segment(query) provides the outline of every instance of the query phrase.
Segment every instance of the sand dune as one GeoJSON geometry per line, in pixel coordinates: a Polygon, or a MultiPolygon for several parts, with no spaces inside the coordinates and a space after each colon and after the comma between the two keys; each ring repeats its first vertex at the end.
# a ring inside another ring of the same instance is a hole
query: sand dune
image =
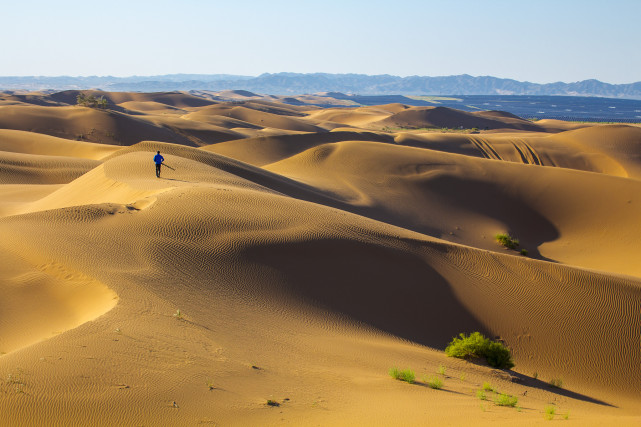
{"type": "MultiPolygon", "coordinates": [[[[123,108],[137,111],[135,115],[70,106],[38,106],[21,101],[0,108],[0,190],[0,290],[0,424],[5,425],[355,425],[544,425],[543,408],[551,403],[575,425],[637,425],[640,421],[641,350],[636,341],[641,332],[641,272],[637,260],[641,247],[638,127],[531,124],[503,112],[466,113],[391,105],[348,109],[306,110],[260,101],[200,105],[186,94],[108,94],[123,108]],[[508,372],[444,356],[443,350],[453,335],[473,330],[500,339],[513,350],[516,367],[508,372]],[[456,119],[510,132],[448,133],[379,130],[384,122],[418,128],[456,119]],[[125,147],[59,138],[98,123],[105,129],[128,129],[125,147]],[[475,397],[484,382],[519,398],[519,410],[499,407],[475,397]],[[416,370],[418,383],[410,386],[386,375],[392,365],[416,370]],[[529,256],[502,247],[492,237],[499,232],[513,233],[529,256]],[[168,167],[156,178],[151,158],[160,149],[168,167]],[[423,376],[439,375],[444,381],[443,391],[427,388],[423,376]],[[563,389],[549,387],[550,379],[563,379],[563,389]]],[[[62,102],[74,94],[47,95],[62,102]]]]}
{"type": "Polygon", "coordinates": [[[406,128],[460,128],[497,129],[515,129],[527,131],[537,131],[542,129],[535,124],[520,118],[494,113],[490,114],[486,113],[470,113],[452,109],[445,107],[411,107],[395,113],[385,119],[372,123],[372,125],[397,127],[406,128]]]}

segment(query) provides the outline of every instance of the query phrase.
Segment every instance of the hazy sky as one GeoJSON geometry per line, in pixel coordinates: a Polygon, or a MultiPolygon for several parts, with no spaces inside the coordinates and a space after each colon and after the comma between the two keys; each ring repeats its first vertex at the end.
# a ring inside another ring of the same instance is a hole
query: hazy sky
{"type": "Polygon", "coordinates": [[[3,1],[0,7],[0,75],[111,75],[118,76],[187,73],[258,75],[267,72],[313,72],[440,76],[457,74],[488,75],[542,83],[558,81],[569,82],[593,78],[612,83],[628,83],[641,80],[641,32],[639,28],[641,0],[544,0],[523,2],[518,0],[421,0],[351,0],[287,1],[126,0],[91,1],[22,0],[3,1]]]}

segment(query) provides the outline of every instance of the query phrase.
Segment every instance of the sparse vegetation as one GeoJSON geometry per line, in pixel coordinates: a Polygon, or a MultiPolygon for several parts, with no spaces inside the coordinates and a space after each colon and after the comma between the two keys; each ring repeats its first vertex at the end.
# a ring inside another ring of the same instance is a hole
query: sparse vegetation
{"type": "Polygon", "coordinates": [[[516,396],[506,395],[508,394],[499,393],[497,397],[496,396],[495,404],[498,406],[504,406],[515,407],[518,402],[518,398],[516,396]]]}
{"type": "Polygon", "coordinates": [[[442,365],[440,365],[437,372],[441,375],[445,376],[446,370],[446,368],[442,365]]]}
{"type": "Polygon", "coordinates": [[[489,383],[488,382],[484,382],[482,386],[482,388],[484,391],[488,391],[492,392],[495,391],[494,387],[489,383]]]}
{"type": "Polygon", "coordinates": [[[474,332],[467,336],[463,333],[453,339],[444,351],[448,356],[453,357],[466,359],[471,358],[485,358],[488,364],[494,368],[507,369],[514,367],[510,350],[501,343],[491,341],[478,332],[474,332]]]}
{"type": "Polygon", "coordinates": [[[495,235],[495,239],[502,245],[508,248],[512,249],[516,249],[517,246],[519,246],[519,240],[511,236],[507,233],[500,233],[495,235]]]}
{"type": "Polygon", "coordinates": [[[280,403],[274,400],[270,399],[269,398],[266,402],[266,405],[269,406],[276,407],[280,406],[280,403]]]}
{"type": "Polygon", "coordinates": [[[216,388],[213,382],[214,381],[208,381],[207,384],[207,386],[210,391],[215,389],[216,388]]]}
{"type": "Polygon", "coordinates": [[[476,397],[481,400],[487,400],[487,398],[486,393],[482,390],[477,390],[476,393],[476,397]]]}
{"type": "Polygon", "coordinates": [[[533,374],[533,377],[534,379],[538,379],[538,372],[535,371],[533,374]]]}
{"type": "Polygon", "coordinates": [[[105,109],[108,104],[107,98],[106,100],[103,95],[97,98],[93,95],[86,95],[83,93],[79,93],[76,99],[77,105],[81,105],[87,107],[94,108],[98,108],[105,109]]]}
{"type": "Polygon", "coordinates": [[[425,382],[430,388],[435,389],[441,389],[443,386],[443,382],[440,378],[436,376],[433,376],[425,379],[425,382]]]}
{"type": "Polygon", "coordinates": [[[521,249],[520,253],[522,254],[520,255],[527,256],[528,256],[528,250],[526,249],[521,249]]]}
{"type": "Polygon", "coordinates": [[[25,393],[24,388],[26,385],[25,381],[21,378],[21,372],[20,372],[16,375],[10,373],[7,378],[6,383],[8,386],[13,387],[15,392],[18,393],[25,393]]]}
{"type": "Polygon", "coordinates": [[[400,370],[396,367],[394,367],[389,370],[389,375],[393,378],[402,381],[408,382],[409,384],[413,384],[415,381],[415,372],[410,369],[400,370]]]}
{"type": "Polygon", "coordinates": [[[551,420],[554,418],[556,411],[556,407],[552,405],[549,405],[545,407],[544,412],[545,410],[544,418],[547,420],[551,420]]]}
{"type": "Polygon", "coordinates": [[[180,309],[177,309],[176,313],[173,314],[174,317],[178,319],[183,319],[183,315],[180,309]]]}
{"type": "Polygon", "coordinates": [[[552,378],[549,382],[550,386],[554,387],[555,388],[562,388],[563,384],[563,382],[561,378],[552,378]]]}

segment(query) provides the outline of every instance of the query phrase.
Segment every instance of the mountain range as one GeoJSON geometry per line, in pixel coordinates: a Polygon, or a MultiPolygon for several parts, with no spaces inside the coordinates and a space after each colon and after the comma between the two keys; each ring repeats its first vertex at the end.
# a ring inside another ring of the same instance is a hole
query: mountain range
{"type": "Polygon", "coordinates": [[[391,94],[412,95],[541,95],[590,96],[618,98],[641,99],[641,82],[625,84],[610,84],[593,79],[570,83],[560,82],[541,84],[487,76],[462,75],[433,77],[425,76],[409,76],[315,73],[266,73],[255,77],[225,74],[170,74],[166,75],[121,77],[101,76],[78,77],[66,76],[0,76],[0,90],[58,90],[98,88],[107,91],[138,91],[143,92],[185,90],[242,90],[279,95],[328,92],[340,92],[367,95],[387,95],[391,94]]]}

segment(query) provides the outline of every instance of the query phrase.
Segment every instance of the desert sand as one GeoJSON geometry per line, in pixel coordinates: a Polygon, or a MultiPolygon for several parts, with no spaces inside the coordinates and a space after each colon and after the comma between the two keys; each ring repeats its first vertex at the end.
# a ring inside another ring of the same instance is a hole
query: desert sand
{"type": "Polygon", "coordinates": [[[56,93],[0,94],[0,415],[0,425],[147,425],[274,425],[375,426],[432,425],[547,425],[545,407],[555,407],[554,421],[576,426],[641,426],[641,127],[524,120],[504,112],[467,113],[442,107],[411,107],[400,104],[322,108],[304,104],[314,96],[297,97],[296,106],[244,91],[202,96],[184,93],[126,93],[84,92],[109,99],[106,110],[75,105],[76,90],[56,93]],[[448,358],[443,351],[454,335],[475,331],[501,341],[511,348],[516,366],[511,370],[496,370],[481,362],[448,358]],[[517,408],[495,406],[493,391],[482,401],[475,395],[485,382],[519,399],[517,408]],[[393,366],[415,370],[418,382],[410,384],[392,379],[387,372],[393,366]],[[507,232],[521,240],[517,251],[501,246],[493,236],[507,232]],[[152,158],[159,149],[170,166],[156,179],[152,158]],[[442,390],[427,388],[425,376],[442,378],[442,390]],[[561,388],[549,386],[550,380],[562,380],[561,388]]]}

